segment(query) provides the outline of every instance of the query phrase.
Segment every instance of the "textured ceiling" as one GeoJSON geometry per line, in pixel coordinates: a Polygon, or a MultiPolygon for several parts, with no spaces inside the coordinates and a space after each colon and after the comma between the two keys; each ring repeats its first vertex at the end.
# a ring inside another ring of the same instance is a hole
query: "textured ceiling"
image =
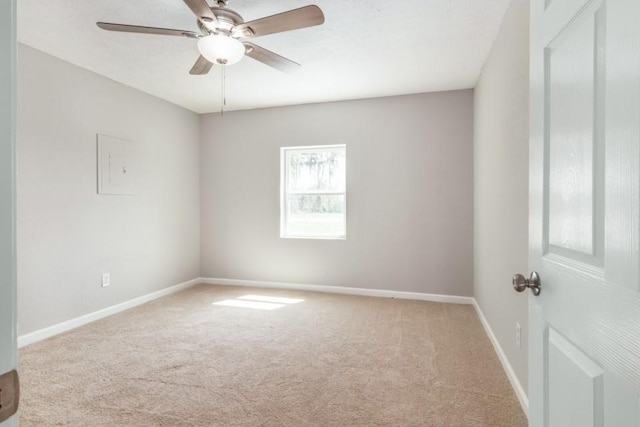
{"type": "MultiPolygon", "coordinates": [[[[476,83],[510,0],[344,0],[229,0],[229,7],[241,14],[246,21],[311,4],[320,6],[326,17],[325,25],[252,39],[257,44],[302,64],[302,69],[294,74],[284,74],[248,58],[226,69],[226,109],[231,110],[470,88],[476,83]]],[[[197,41],[189,38],[107,32],[96,28],[95,21],[102,21],[197,31],[195,18],[182,0],[19,0],[18,5],[18,37],[20,42],[145,92],[200,113],[219,111],[221,102],[221,68],[216,66],[208,76],[192,76],[188,72],[198,56],[197,41]]]]}

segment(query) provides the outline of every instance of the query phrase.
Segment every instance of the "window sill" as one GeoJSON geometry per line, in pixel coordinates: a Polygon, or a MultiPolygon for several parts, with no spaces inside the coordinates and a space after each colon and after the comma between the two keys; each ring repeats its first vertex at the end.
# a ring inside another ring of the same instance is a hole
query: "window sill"
{"type": "Polygon", "coordinates": [[[347,240],[346,236],[328,237],[306,236],[295,236],[281,235],[280,238],[282,239],[286,239],[307,240],[347,240]]]}

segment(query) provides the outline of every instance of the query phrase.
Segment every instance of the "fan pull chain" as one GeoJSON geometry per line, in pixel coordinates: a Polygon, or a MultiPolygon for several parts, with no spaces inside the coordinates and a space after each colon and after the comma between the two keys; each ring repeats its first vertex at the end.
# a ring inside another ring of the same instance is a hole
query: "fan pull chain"
{"type": "Polygon", "coordinates": [[[221,68],[221,116],[224,116],[224,109],[226,102],[225,90],[226,76],[225,69],[226,71],[226,66],[222,65],[220,68],[221,68]]]}

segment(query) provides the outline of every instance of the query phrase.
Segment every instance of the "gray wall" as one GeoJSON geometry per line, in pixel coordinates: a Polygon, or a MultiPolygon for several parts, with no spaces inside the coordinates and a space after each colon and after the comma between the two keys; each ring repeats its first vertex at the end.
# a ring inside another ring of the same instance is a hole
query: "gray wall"
{"type": "Polygon", "coordinates": [[[122,302],[197,277],[199,273],[199,118],[196,114],[97,75],[20,44],[18,52],[18,117],[17,134],[18,156],[18,293],[19,332],[23,334],[122,302]],[[101,133],[133,140],[137,157],[137,196],[101,196],[96,194],[96,133],[101,133]],[[101,288],[100,280],[102,272],[111,273],[111,287],[101,288]]]}
{"type": "Polygon", "coordinates": [[[502,26],[475,90],[474,109],[474,210],[474,295],[523,387],[527,390],[527,295],[514,292],[511,286],[511,276],[516,273],[528,274],[528,54],[529,2],[525,0],[514,0],[505,16],[502,26]],[[522,347],[518,348],[515,341],[515,325],[517,321],[522,325],[522,347]]]}
{"type": "Polygon", "coordinates": [[[201,264],[204,277],[343,286],[472,296],[472,259],[473,191],[472,174],[473,94],[471,90],[266,109],[207,115],[201,118],[201,215],[202,221],[201,264]],[[279,232],[280,147],[345,143],[347,147],[347,241],[280,239],[279,232]]]}

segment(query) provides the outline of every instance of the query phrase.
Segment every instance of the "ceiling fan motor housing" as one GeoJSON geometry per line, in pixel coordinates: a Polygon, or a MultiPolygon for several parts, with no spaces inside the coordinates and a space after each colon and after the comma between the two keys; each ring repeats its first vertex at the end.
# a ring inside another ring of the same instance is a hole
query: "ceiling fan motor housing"
{"type": "Polygon", "coordinates": [[[210,7],[211,10],[219,22],[218,28],[209,27],[199,20],[197,20],[197,24],[200,30],[205,36],[211,34],[222,33],[227,35],[231,35],[232,28],[237,25],[244,23],[244,19],[237,12],[225,7],[210,7]]]}

